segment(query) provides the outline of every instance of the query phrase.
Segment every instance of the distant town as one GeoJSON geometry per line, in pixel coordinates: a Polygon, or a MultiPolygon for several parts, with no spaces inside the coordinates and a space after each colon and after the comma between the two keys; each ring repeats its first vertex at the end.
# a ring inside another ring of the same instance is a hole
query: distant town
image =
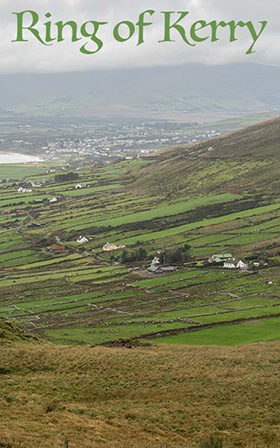
{"type": "Polygon", "coordinates": [[[162,148],[204,140],[208,140],[221,135],[222,131],[207,125],[203,128],[196,123],[173,123],[161,122],[121,124],[111,123],[81,124],[59,124],[49,133],[48,124],[39,122],[34,124],[16,122],[8,125],[3,123],[0,129],[0,151],[9,151],[22,152],[28,154],[39,154],[50,160],[59,157],[76,156],[85,159],[104,162],[118,157],[134,157],[141,156],[162,148]]]}

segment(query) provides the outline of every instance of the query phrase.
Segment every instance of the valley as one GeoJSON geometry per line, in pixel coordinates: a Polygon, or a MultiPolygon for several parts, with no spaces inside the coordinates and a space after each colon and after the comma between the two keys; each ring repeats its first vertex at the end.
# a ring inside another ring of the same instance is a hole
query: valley
{"type": "Polygon", "coordinates": [[[278,175],[280,166],[279,137],[280,119],[274,119],[216,139],[172,148],[138,158],[116,160],[105,164],[94,162],[83,167],[51,169],[51,162],[1,167],[0,206],[0,268],[1,284],[0,317],[35,335],[59,344],[122,345],[140,340],[176,344],[194,344],[237,345],[279,338],[280,306],[280,186],[278,175]],[[223,263],[208,262],[216,254],[228,254],[246,265],[246,269],[227,269],[223,263]],[[148,269],[154,258],[160,256],[163,266],[171,266],[174,271],[169,273],[152,273],[148,269]],[[105,252],[104,247],[109,242],[113,249],[105,252]],[[19,188],[30,192],[19,193],[19,188]]]}

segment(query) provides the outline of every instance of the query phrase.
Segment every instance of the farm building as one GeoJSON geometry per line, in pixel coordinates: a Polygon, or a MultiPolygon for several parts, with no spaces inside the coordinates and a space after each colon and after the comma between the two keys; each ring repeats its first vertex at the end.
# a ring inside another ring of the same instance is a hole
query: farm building
{"type": "Polygon", "coordinates": [[[155,274],[160,274],[169,273],[173,272],[177,270],[177,267],[171,266],[165,266],[161,265],[158,257],[155,257],[152,262],[150,266],[148,268],[148,272],[155,274]]]}
{"type": "Polygon", "coordinates": [[[85,237],[80,236],[77,240],[77,243],[82,244],[88,243],[90,241],[85,237]]]}
{"type": "Polygon", "coordinates": [[[9,215],[12,214],[12,210],[5,210],[4,213],[5,215],[9,215]]]}
{"type": "Polygon", "coordinates": [[[42,186],[42,185],[41,183],[37,183],[30,180],[29,179],[26,183],[32,187],[38,187],[38,188],[42,186]]]}
{"type": "Polygon", "coordinates": [[[19,188],[18,189],[18,193],[32,193],[32,189],[28,189],[21,187],[19,188]]]}
{"type": "Polygon", "coordinates": [[[209,263],[220,263],[233,258],[233,255],[231,254],[214,254],[216,255],[212,255],[208,260],[209,263]]]}
{"type": "Polygon", "coordinates": [[[103,247],[103,251],[107,252],[125,248],[127,246],[122,245],[118,246],[114,244],[107,242],[103,247]]]}
{"type": "Polygon", "coordinates": [[[233,258],[229,259],[224,262],[224,268],[231,269],[245,269],[249,267],[241,260],[237,260],[233,258]]]}
{"type": "Polygon", "coordinates": [[[158,265],[160,266],[150,266],[148,269],[149,272],[155,274],[173,273],[174,272],[177,270],[177,267],[173,266],[164,266],[158,265]]]}
{"type": "Polygon", "coordinates": [[[56,197],[54,197],[48,201],[51,203],[56,203],[58,201],[56,197]]]}
{"type": "Polygon", "coordinates": [[[61,246],[63,245],[59,246],[51,246],[47,248],[51,253],[55,253],[58,254],[64,252],[65,248],[65,246],[61,246]]]}
{"type": "Polygon", "coordinates": [[[119,249],[117,248],[119,247],[114,244],[107,242],[103,247],[103,251],[113,251],[119,249]]]}
{"type": "Polygon", "coordinates": [[[87,184],[77,184],[75,187],[76,190],[79,189],[89,188],[89,185],[87,184]]]}

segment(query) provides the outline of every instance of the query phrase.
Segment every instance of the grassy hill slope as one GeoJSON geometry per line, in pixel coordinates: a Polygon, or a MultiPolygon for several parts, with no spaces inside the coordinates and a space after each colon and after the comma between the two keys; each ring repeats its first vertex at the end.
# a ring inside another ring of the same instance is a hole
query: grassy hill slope
{"type": "Polygon", "coordinates": [[[195,193],[207,194],[215,192],[226,191],[261,192],[279,193],[280,187],[278,176],[280,165],[280,119],[277,118],[213,140],[180,147],[175,147],[163,150],[151,156],[154,161],[149,167],[142,168],[138,174],[138,185],[156,189],[167,190],[170,194],[195,193]]]}
{"type": "Polygon", "coordinates": [[[152,156],[157,155],[161,158],[163,158],[185,154],[185,150],[188,149],[190,154],[194,154],[194,150],[198,150],[198,152],[201,156],[206,154],[210,158],[214,158],[218,156],[224,158],[236,158],[242,156],[247,157],[251,156],[255,158],[258,157],[269,157],[280,158],[279,149],[280,118],[275,118],[243,129],[230,134],[215,138],[211,140],[214,151],[207,154],[207,149],[209,148],[209,141],[187,145],[180,147],[172,147],[168,149],[164,149],[152,155],[152,156]]]}
{"type": "Polygon", "coordinates": [[[130,349],[121,349],[81,347],[75,348],[31,344],[25,345],[12,344],[9,348],[0,345],[1,386],[0,417],[0,443],[3,448],[42,447],[49,448],[63,446],[65,436],[69,436],[71,448],[104,447],[120,448],[124,446],[157,448],[168,442],[171,446],[189,448],[237,447],[252,448],[275,448],[279,446],[279,429],[280,423],[278,410],[279,382],[279,343],[266,343],[234,348],[214,347],[155,346],[130,349]],[[224,444],[217,443],[220,438],[224,444]]]}
{"type": "Polygon", "coordinates": [[[12,323],[5,322],[0,319],[0,344],[2,344],[14,342],[22,342],[31,341],[35,342],[37,339],[33,336],[25,333],[25,332],[11,324],[12,323]]]}

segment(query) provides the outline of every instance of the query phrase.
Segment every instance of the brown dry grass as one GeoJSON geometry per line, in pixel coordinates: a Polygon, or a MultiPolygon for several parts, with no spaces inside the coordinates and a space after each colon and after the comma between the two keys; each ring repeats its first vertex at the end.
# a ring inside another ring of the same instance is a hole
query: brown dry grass
{"type": "Polygon", "coordinates": [[[276,342],[234,348],[210,347],[165,346],[131,349],[121,349],[80,347],[74,348],[41,344],[25,344],[15,343],[0,347],[1,390],[0,409],[0,446],[14,448],[51,448],[63,446],[64,435],[69,435],[71,448],[98,447],[159,447],[166,441],[173,447],[198,447],[213,448],[218,445],[203,442],[210,434],[223,439],[225,447],[248,447],[271,448],[280,446],[279,428],[280,424],[279,404],[280,390],[280,345],[276,342]]]}

